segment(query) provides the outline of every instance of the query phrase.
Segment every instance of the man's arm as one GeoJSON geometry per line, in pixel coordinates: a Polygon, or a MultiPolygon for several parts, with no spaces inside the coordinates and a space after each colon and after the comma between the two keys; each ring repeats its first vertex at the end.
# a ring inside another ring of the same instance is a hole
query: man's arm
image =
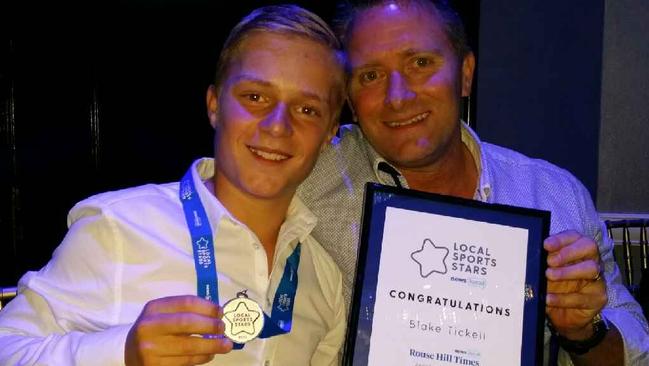
{"type": "Polygon", "coordinates": [[[116,238],[105,217],[96,210],[87,210],[71,227],[60,246],[56,249],[50,262],[38,272],[28,272],[20,281],[18,288],[19,294],[0,312],[0,364],[5,365],[57,364],[64,365],[84,364],[111,365],[123,363],[123,347],[129,327],[118,323],[116,282],[120,269],[118,252],[121,242],[116,238]]]}
{"type": "Polygon", "coordinates": [[[48,303],[41,296],[29,289],[21,288],[21,293],[6,306],[0,315],[0,365],[73,365],[77,364],[110,365],[119,365],[123,363],[123,357],[117,350],[123,349],[126,336],[130,326],[115,326],[99,331],[88,332],[82,331],[65,331],[59,323],[66,320],[56,320],[48,303]]]}

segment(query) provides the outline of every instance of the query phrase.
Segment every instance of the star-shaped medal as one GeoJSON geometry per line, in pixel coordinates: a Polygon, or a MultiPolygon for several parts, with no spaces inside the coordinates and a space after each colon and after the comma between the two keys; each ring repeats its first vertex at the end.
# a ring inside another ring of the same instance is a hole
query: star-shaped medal
{"type": "Polygon", "coordinates": [[[257,337],[260,333],[263,327],[264,320],[261,308],[258,304],[246,296],[242,296],[239,293],[237,298],[231,300],[225,304],[223,308],[224,312],[225,327],[224,334],[234,342],[239,343],[245,343],[257,337]]]}

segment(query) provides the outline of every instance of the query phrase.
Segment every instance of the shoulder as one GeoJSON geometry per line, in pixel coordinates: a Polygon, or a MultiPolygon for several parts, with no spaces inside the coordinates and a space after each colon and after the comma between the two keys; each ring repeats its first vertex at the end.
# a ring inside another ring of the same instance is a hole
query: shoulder
{"type": "Polygon", "coordinates": [[[367,156],[367,142],[361,130],[357,125],[348,124],[340,126],[337,136],[335,136],[329,146],[323,150],[313,171],[339,170],[345,167],[349,161],[367,156]]]}
{"type": "Polygon", "coordinates": [[[109,213],[120,215],[132,215],[141,217],[152,211],[160,212],[171,205],[175,206],[179,205],[176,198],[178,190],[178,182],[174,183],[160,184],[149,184],[118,190],[100,193],[87,198],[77,203],[70,211],[68,215],[68,224],[69,226],[82,218],[98,215],[105,215],[109,213]]]}
{"type": "Polygon", "coordinates": [[[369,153],[369,146],[358,126],[354,125],[341,125],[338,134],[332,141],[321,153],[311,173],[299,187],[298,194],[308,203],[344,186],[355,185],[357,181],[362,183],[371,178],[373,170],[369,153]]]}
{"type": "Polygon", "coordinates": [[[582,183],[570,172],[548,161],[529,157],[519,152],[500,146],[483,142],[482,145],[482,150],[493,173],[499,175],[510,175],[519,178],[513,180],[518,182],[526,178],[531,184],[558,184],[566,186],[583,187],[582,183]]]}
{"type": "Polygon", "coordinates": [[[599,218],[595,209],[590,193],[583,184],[572,173],[545,160],[531,158],[520,153],[497,145],[482,143],[482,147],[491,185],[494,202],[546,210],[551,212],[551,233],[572,229],[577,230],[584,234],[594,237],[599,229],[599,218]]]}

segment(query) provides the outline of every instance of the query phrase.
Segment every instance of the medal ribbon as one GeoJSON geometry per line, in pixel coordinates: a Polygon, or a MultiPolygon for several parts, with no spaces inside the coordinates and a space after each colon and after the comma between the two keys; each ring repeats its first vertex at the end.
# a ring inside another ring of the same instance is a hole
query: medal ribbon
{"type": "MultiPolygon", "coordinates": [[[[197,279],[197,295],[219,305],[218,284],[218,275],[216,269],[214,250],[213,235],[208,218],[195,186],[191,167],[185,174],[180,183],[179,194],[191,238],[197,279]]],[[[287,258],[283,275],[275,295],[270,317],[264,313],[265,322],[259,338],[266,338],[290,332],[291,328],[294,303],[298,282],[298,270],[302,245],[298,243],[292,254],[287,258]]],[[[243,349],[243,344],[234,343],[234,349],[243,349]]]]}

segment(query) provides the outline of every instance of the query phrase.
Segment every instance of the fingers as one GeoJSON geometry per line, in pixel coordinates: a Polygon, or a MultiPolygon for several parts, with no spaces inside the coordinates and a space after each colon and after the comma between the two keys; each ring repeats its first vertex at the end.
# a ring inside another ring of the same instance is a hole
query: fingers
{"type": "Polygon", "coordinates": [[[560,267],[550,267],[546,269],[546,278],[550,281],[584,280],[599,280],[600,268],[598,261],[591,259],[560,267]]]}
{"type": "Polygon", "coordinates": [[[581,234],[573,230],[568,230],[550,236],[544,240],[544,248],[549,252],[553,252],[562,248],[570,244],[578,239],[583,236],[581,234]]]}
{"type": "Polygon", "coordinates": [[[178,356],[160,357],[155,359],[154,361],[150,362],[151,365],[160,366],[185,366],[201,365],[210,362],[214,357],[214,355],[197,355],[195,356],[178,356]]]}
{"type": "Polygon", "coordinates": [[[578,293],[556,294],[547,294],[546,299],[546,306],[557,308],[571,309],[592,310],[598,312],[604,307],[608,299],[605,290],[603,291],[599,291],[592,293],[578,293]]]}
{"type": "Polygon", "coordinates": [[[558,267],[578,262],[587,259],[591,259],[599,261],[599,253],[597,245],[591,238],[581,235],[573,231],[567,231],[551,236],[544,241],[544,247],[549,253],[547,262],[550,267],[558,267]]]}
{"type": "Polygon", "coordinates": [[[172,335],[209,334],[222,334],[224,330],[224,325],[223,321],[217,318],[207,316],[193,313],[160,313],[158,314],[150,314],[142,318],[139,324],[139,330],[144,333],[172,335]]]}
{"type": "Polygon", "coordinates": [[[232,348],[232,342],[225,337],[203,338],[201,334],[222,334],[224,330],[224,324],[222,320],[222,309],[217,305],[196,296],[177,296],[152,300],[146,304],[140,315],[128,333],[125,346],[125,361],[128,366],[150,365],[192,365],[206,363],[217,353],[228,353],[232,348]]]}
{"type": "Polygon", "coordinates": [[[220,354],[229,352],[232,348],[232,342],[226,338],[206,338],[195,336],[169,336],[158,344],[159,349],[156,350],[156,355],[161,356],[211,356],[215,354],[220,354]]]}
{"type": "Polygon", "coordinates": [[[161,298],[150,301],[145,306],[142,312],[144,314],[173,313],[181,313],[188,312],[203,315],[214,318],[222,318],[222,308],[216,304],[197,296],[189,295],[184,295],[182,296],[174,296],[161,298]]]}
{"type": "Polygon", "coordinates": [[[167,357],[158,359],[157,358],[153,364],[157,366],[188,366],[199,365],[204,364],[212,360],[215,356],[178,356],[176,357],[167,357]]]}

